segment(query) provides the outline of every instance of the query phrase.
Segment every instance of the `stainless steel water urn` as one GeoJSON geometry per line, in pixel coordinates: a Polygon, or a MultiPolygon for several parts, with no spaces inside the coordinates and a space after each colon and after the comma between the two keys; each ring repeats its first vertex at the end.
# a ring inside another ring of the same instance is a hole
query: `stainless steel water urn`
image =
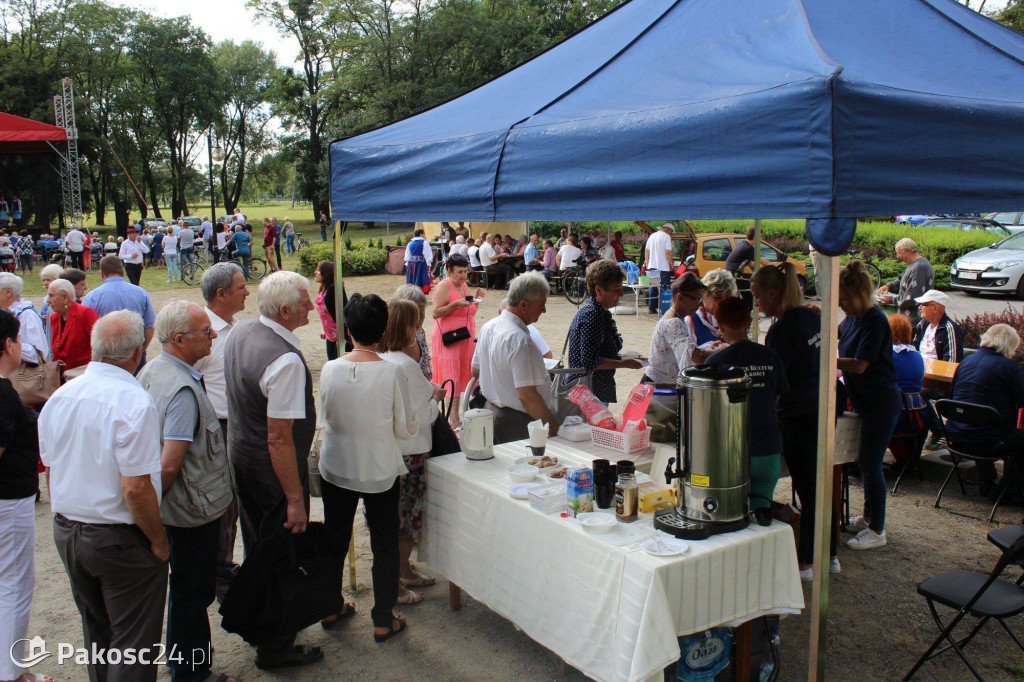
{"type": "Polygon", "coordinates": [[[746,527],[748,520],[749,466],[749,437],[748,398],[752,384],[743,369],[718,365],[701,365],[688,368],[680,373],[678,384],[681,424],[677,456],[666,473],[666,480],[676,479],[677,508],[656,515],[655,526],[684,537],[696,538],[746,527]]]}

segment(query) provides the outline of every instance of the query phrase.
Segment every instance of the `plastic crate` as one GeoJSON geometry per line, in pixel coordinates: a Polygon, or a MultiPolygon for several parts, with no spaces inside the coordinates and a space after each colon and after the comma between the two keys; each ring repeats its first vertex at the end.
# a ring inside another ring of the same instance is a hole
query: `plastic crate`
{"type": "Polygon", "coordinates": [[[626,455],[646,450],[650,444],[650,429],[625,433],[598,427],[591,425],[591,431],[594,444],[626,455]]]}

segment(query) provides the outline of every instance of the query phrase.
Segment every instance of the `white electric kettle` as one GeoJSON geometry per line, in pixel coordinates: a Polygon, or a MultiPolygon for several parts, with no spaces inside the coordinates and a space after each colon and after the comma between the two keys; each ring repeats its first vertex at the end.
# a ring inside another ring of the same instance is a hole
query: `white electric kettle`
{"type": "Polygon", "coordinates": [[[493,458],[494,428],[494,416],[492,410],[482,409],[469,409],[462,416],[462,430],[460,440],[462,450],[470,460],[487,460],[493,458]]]}

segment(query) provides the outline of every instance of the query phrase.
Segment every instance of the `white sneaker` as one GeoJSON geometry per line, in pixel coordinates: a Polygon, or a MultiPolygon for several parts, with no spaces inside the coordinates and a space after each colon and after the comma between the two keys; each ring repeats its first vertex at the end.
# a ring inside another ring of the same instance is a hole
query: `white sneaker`
{"type": "Polygon", "coordinates": [[[869,522],[865,520],[864,516],[860,515],[855,517],[851,517],[848,521],[848,530],[851,532],[858,533],[861,531],[869,528],[869,522]]]}
{"type": "Polygon", "coordinates": [[[847,547],[853,550],[866,550],[885,546],[887,542],[885,531],[880,533],[876,533],[868,528],[861,531],[847,542],[847,547]]]}
{"type": "Polygon", "coordinates": [[[841,566],[838,557],[832,557],[830,561],[830,570],[829,568],[831,574],[837,574],[841,573],[841,566]]]}
{"type": "Polygon", "coordinates": [[[799,570],[800,580],[803,582],[813,582],[813,567],[807,567],[809,568],[799,570]]]}

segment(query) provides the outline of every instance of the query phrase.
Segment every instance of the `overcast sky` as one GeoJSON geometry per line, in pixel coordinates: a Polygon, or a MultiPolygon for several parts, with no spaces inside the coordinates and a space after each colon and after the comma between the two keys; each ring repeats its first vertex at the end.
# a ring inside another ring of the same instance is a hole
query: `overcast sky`
{"type": "MultiPolygon", "coordinates": [[[[247,8],[245,0],[108,0],[114,4],[143,9],[157,16],[168,17],[186,15],[191,15],[193,24],[202,28],[217,42],[230,39],[238,43],[248,39],[263,43],[264,49],[273,49],[277,55],[278,63],[284,65],[294,64],[299,50],[297,42],[292,38],[279,35],[275,29],[266,24],[258,22],[254,12],[247,8]]],[[[1008,0],[985,0],[984,9],[990,11],[1002,9],[1008,0]]],[[[976,9],[981,6],[982,0],[969,0],[969,6],[976,9]]]]}
{"type": "Polygon", "coordinates": [[[112,4],[144,10],[156,16],[167,17],[190,15],[193,24],[205,30],[215,42],[231,39],[238,44],[247,39],[262,43],[264,48],[276,52],[278,64],[287,65],[294,63],[299,50],[298,43],[293,38],[280,35],[272,26],[258,21],[254,12],[247,7],[245,0],[107,0],[112,4]]]}

